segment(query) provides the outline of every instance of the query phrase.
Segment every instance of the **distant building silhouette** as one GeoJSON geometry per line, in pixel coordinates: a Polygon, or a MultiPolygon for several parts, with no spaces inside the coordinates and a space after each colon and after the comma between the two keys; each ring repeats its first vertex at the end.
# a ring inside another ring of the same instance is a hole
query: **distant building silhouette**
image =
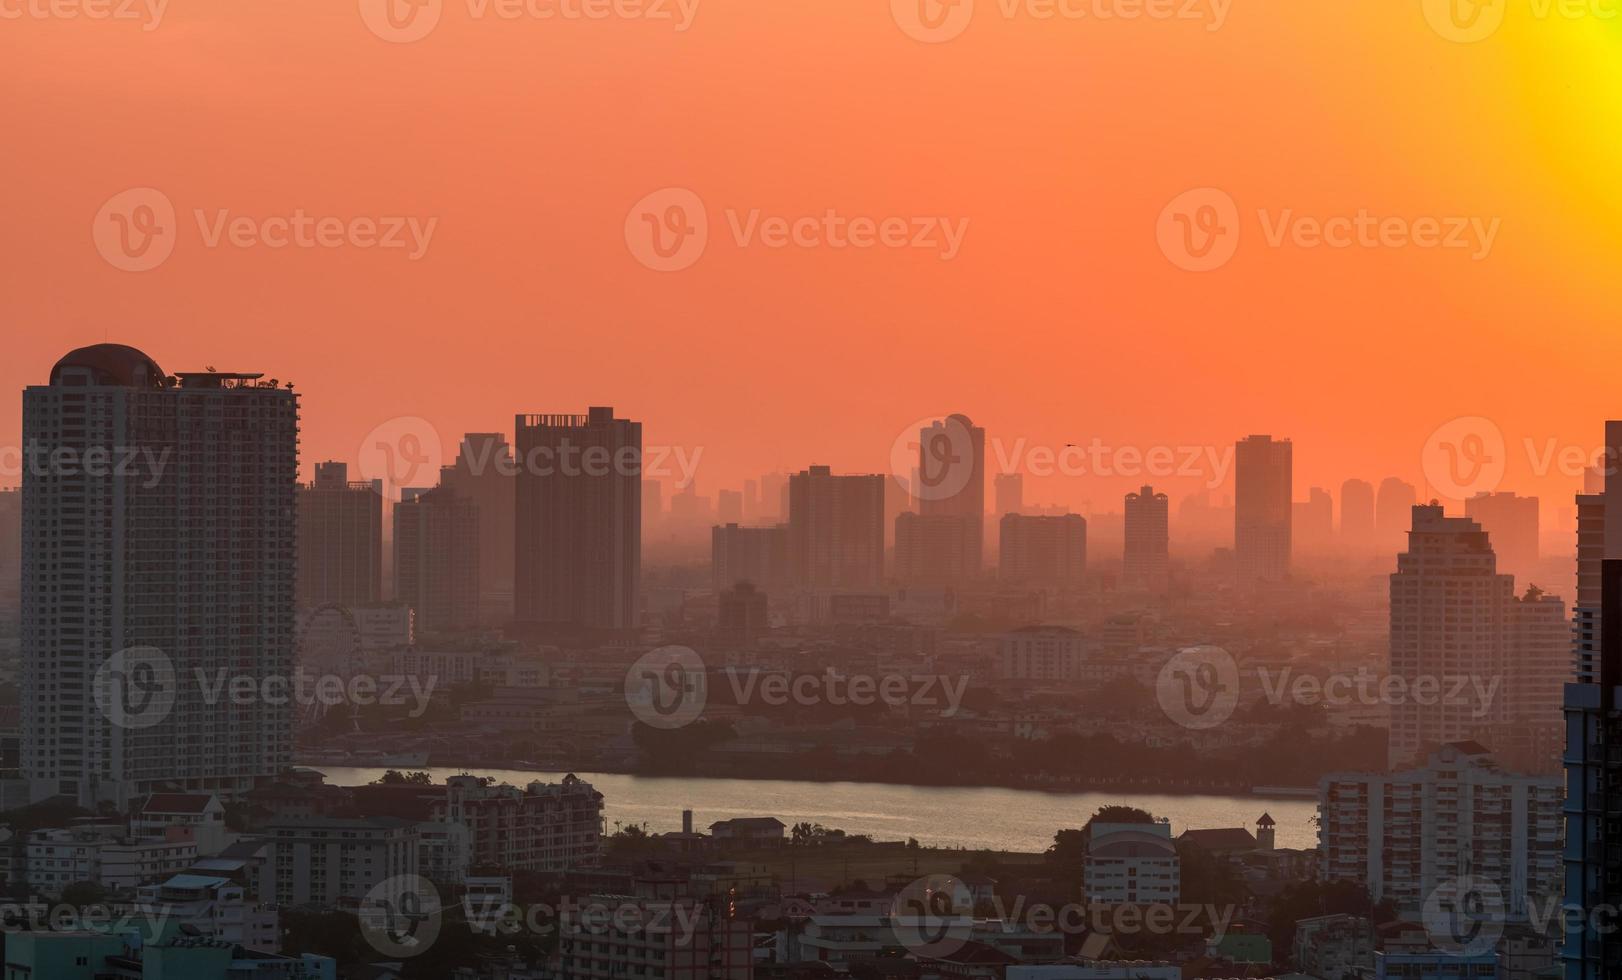
{"type": "Polygon", "coordinates": [[[1292,548],[1298,553],[1307,551],[1322,552],[1334,541],[1334,526],[1333,501],[1328,491],[1320,487],[1311,487],[1307,501],[1298,501],[1293,504],[1292,548]]]}
{"type": "Polygon", "coordinates": [[[440,485],[473,502],[479,515],[479,607],[481,620],[491,624],[507,622],[513,615],[516,472],[511,450],[505,435],[498,433],[468,433],[463,438],[458,456],[453,465],[442,468],[440,485]]]}
{"type": "Polygon", "coordinates": [[[790,561],[795,585],[808,588],[878,588],[884,580],[884,475],[834,475],[828,466],[813,466],[789,478],[790,561]]]}
{"type": "Polygon", "coordinates": [[[717,493],[716,521],[722,524],[741,522],[744,518],[744,497],[741,491],[721,489],[717,493]]]}
{"type": "Polygon", "coordinates": [[[1341,490],[1339,531],[1343,547],[1355,553],[1375,553],[1375,510],[1376,498],[1374,486],[1367,481],[1355,478],[1344,481],[1341,490]]]}
{"type": "Polygon", "coordinates": [[[1009,583],[1061,589],[1078,589],[1085,580],[1087,527],[1085,519],[1078,515],[1046,516],[1007,514],[1000,519],[999,578],[1009,583]]]}
{"type": "Polygon", "coordinates": [[[300,488],[298,508],[299,539],[298,600],[300,608],[311,609],[330,603],[346,606],[375,604],[382,600],[382,484],[349,481],[346,464],[338,462],[317,463],[314,482],[300,488]]]}
{"type": "Polygon", "coordinates": [[[1289,575],[1292,554],[1293,448],[1290,440],[1276,440],[1266,435],[1254,435],[1240,441],[1236,448],[1235,552],[1236,572],[1241,584],[1281,581],[1289,575]]]}
{"type": "Polygon", "coordinates": [[[718,594],[717,639],[726,644],[743,647],[751,644],[768,629],[768,596],[751,583],[744,580],[718,594]]]}
{"type": "Polygon", "coordinates": [[[1157,594],[1166,592],[1169,582],[1169,499],[1165,493],[1156,493],[1152,486],[1145,485],[1139,491],[1125,495],[1123,571],[1122,586],[1130,590],[1157,594]]]}
{"type": "Polygon", "coordinates": [[[480,619],[480,512],[474,501],[442,486],[394,506],[393,537],[396,599],[414,609],[416,630],[427,633],[464,631],[477,627],[480,619]]]}
{"type": "Polygon", "coordinates": [[[1521,497],[1513,492],[1480,493],[1465,502],[1467,516],[1477,521],[1489,534],[1502,567],[1516,574],[1529,575],[1535,570],[1539,557],[1539,497],[1521,497]]]}
{"type": "Polygon", "coordinates": [[[769,592],[788,586],[791,580],[789,526],[785,524],[756,527],[733,524],[715,526],[712,530],[712,587],[718,595],[740,582],[749,582],[769,592]]]}
{"type": "Polygon", "coordinates": [[[918,512],[925,517],[960,517],[960,533],[963,537],[964,572],[969,576],[977,575],[981,569],[985,526],[985,429],[975,426],[966,415],[956,414],[920,430],[920,455],[918,477],[913,492],[918,501],[918,512]]]}
{"type": "Polygon", "coordinates": [[[1004,473],[996,475],[994,480],[995,496],[995,512],[998,517],[1011,513],[1018,514],[1024,511],[1024,488],[1023,473],[1004,473]]]}
{"type": "Polygon", "coordinates": [[[895,578],[904,585],[951,585],[961,583],[971,578],[968,532],[972,529],[972,519],[959,515],[928,515],[905,512],[895,517],[895,578]]]}
{"type": "Polygon", "coordinates": [[[1389,477],[1381,482],[1376,499],[1375,532],[1376,552],[1382,556],[1388,556],[1401,550],[1408,530],[1411,511],[1418,501],[1414,486],[1395,477],[1389,477]]]}
{"type": "Polygon", "coordinates": [[[514,603],[516,620],[522,623],[619,631],[638,627],[641,547],[642,455],[642,423],[616,418],[611,407],[591,407],[586,415],[520,415],[515,419],[516,445],[520,465],[516,486],[514,603]]]}
{"type": "Polygon", "coordinates": [[[22,768],[33,800],[62,795],[91,810],[105,800],[125,810],[137,797],[162,789],[238,795],[292,763],[292,704],[263,697],[210,699],[195,675],[225,669],[253,684],[292,675],[295,633],[298,406],[294,392],[252,374],[198,372],[169,377],[144,353],[124,345],[103,344],[72,351],[54,365],[47,385],[28,387],[23,396],[23,445],[49,459],[60,450],[79,465],[25,466],[22,592],[22,768]],[[130,465],[93,467],[75,451],[99,446],[127,456],[130,465]]]}

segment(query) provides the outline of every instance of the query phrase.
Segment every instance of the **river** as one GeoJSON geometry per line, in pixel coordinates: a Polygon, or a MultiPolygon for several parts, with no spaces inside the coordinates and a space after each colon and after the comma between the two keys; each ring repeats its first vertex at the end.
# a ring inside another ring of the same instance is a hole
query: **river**
{"type": "MultiPolygon", "coordinates": [[[[1316,847],[1315,800],[1301,798],[1136,794],[1125,792],[1059,793],[1005,788],[929,787],[868,783],[656,777],[580,772],[604,797],[605,818],[610,832],[618,825],[644,824],[655,834],[680,829],[682,810],[694,810],[695,829],[704,830],[713,822],[743,816],[775,816],[789,825],[804,821],[884,840],[918,839],[921,845],[1032,852],[1046,849],[1058,828],[1080,828],[1101,805],[1130,804],[1170,819],[1174,835],[1192,829],[1253,826],[1264,810],[1277,821],[1276,844],[1287,849],[1316,847]]],[[[359,785],[375,781],[384,769],[311,766],[326,774],[329,785],[359,785]]],[[[520,786],[532,781],[557,782],[564,773],[487,769],[473,773],[520,786]]],[[[465,770],[432,767],[428,771],[436,783],[465,770]]]]}

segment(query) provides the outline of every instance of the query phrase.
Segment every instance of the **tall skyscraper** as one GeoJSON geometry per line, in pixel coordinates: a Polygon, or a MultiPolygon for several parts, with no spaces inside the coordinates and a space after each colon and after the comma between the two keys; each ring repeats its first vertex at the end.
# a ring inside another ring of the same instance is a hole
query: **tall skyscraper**
{"type": "Polygon", "coordinates": [[[1289,574],[1292,551],[1293,449],[1290,440],[1275,440],[1269,435],[1254,435],[1238,442],[1236,449],[1235,554],[1237,576],[1241,584],[1281,581],[1289,574]]]}
{"type": "Polygon", "coordinates": [[[397,600],[410,606],[415,614],[415,628],[420,634],[465,631],[477,627],[480,621],[481,513],[474,501],[443,485],[394,506],[394,580],[397,600]]]}
{"type": "MultiPolygon", "coordinates": [[[[1622,974],[1622,934],[1611,928],[1610,918],[1593,915],[1590,910],[1615,908],[1622,903],[1622,878],[1617,870],[1622,847],[1622,824],[1616,816],[1622,806],[1622,630],[1605,625],[1622,623],[1622,475],[1611,465],[1604,474],[1603,491],[1578,496],[1578,593],[1573,624],[1575,679],[1564,688],[1564,714],[1566,723],[1565,880],[1563,906],[1568,921],[1579,925],[1567,930],[1561,952],[1566,980],[1602,980],[1622,974]]],[[[1604,435],[1608,461],[1622,458],[1622,421],[1607,421],[1604,435]]]]}
{"type": "Polygon", "coordinates": [[[1126,494],[1124,516],[1125,528],[1123,566],[1123,586],[1128,589],[1158,594],[1166,591],[1169,584],[1169,500],[1166,494],[1155,492],[1152,486],[1145,485],[1138,492],[1126,494]]]}
{"type": "Polygon", "coordinates": [[[796,585],[811,588],[878,588],[884,581],[884,475],[834,475],[828,466],[813,466],[789,478],[790,563],[796,585]]]}
{"type": "Polygon", "coordinates": [[[454,464],[441,468],[440,486],[473,503],[478,512],[479,611],[482,621],[491,624],[505,623],[513,616],[516,471],[509,444],[503,433],[466,433],[454,464]]]}
{"type": "Polygon", "coordinates": [[[1446,517],[1441,505],[1414,505],[1408,549],[1397,556],[1397,571],[1390,576],[1390,677],[1402,679],[1405,691],[1422,691],[1421,684],[1438,689],[1448,697],[1401,697],[1392,705],[1387,760],[1392,769],[1418,765],[1435,746],[1474,738],[1492,744],[1491,729],[1502,717],[1503,703],[1497,699],[1498,690],[1514,683],[1508,671],[1506,624],[1514,588],[1512,576],[1499,574],[1489,537],[1479,524],[1465,517],[1446,517]],[[1481,682],[1455,685],[1454,679],[1481,682]],[[1498,680],[1490,694],[1484,686],[1498,680]]]}
{"type": "Polygon", "coordinates": [[[22,494],[19,488],[0,490],[0,614],[15,613],[20,607],[22,513],[22,494]]]}
{"type": "Polygon", "coordinates": [[[314,609],[327,604],[350,606],[377,604],[382,598],[382,485],[348,481],[348,468],[343,462],[325,462],[316,464],[314,481],[298,490],[298,543],[297,602],[302,609],[314,609]]]}
{"type": "Polygon", "coordinates": [[[994,485],[995,513],[999,518],[1003,515],[1012,513],[1016,514],[1023,513],[1024,505],[1023,482],[1023,473],[1003,473],[995,476],[994,485]]]}
{"type": "Polygon", "coordinates": [[[968,544],[964,531],[966,518],[958,515],[927,515],[905,512],[895,517],[895,578],[905,585],[950,585],[962,583],[970,578],[968,544]]]}
{"type": "Polygon", "coordinates": [[[965,570],[968,576],[977,575],[981,569],[985,526],[985,429],[975,426],[966,415],[956,414],[923,428],[919,437],[919,471],[913,491],[918,501],[918,514],[929,517],[954,517],[960,520],[965,570]]]}
{"type": "Polygon", "coordinates": [[[1085,577],[1087,524],[1083,516],[1072,514],[1045,516],[1005,514],[1000,521],[999,558],[999,577],[1007,583],[1058,589],[1077,589],[1083,585],[1085,577]]]}
{"type": "Polygon", "coordinates": [[[1365,554],[1374,552],[1376,489],[1367,481],[1355,478],[1346,480],[1341,487],[1339,533],[1344,548],[1355,553],[1365,554]]]}
{"type": "Polygon", "coordinates": [[[524,464],[518,468],[515,520],[515,620],[529,624],[626,631],[638,626],[640,568],[642,423],[615,418],[612,407],[592,407],[586,415],[519,415],[515,422],[517,455],[524,464]]]}
{"type": "Polygon", "coordinates": [[[1374,541],[1377,553],[1385,557],[1401,550],[1408,529],[1411,510],[1418,502],[1415,487],[1395,477],[1388,477],[1380,483],[1376,501],[1374,541]]]}
{"type": "Polygon", "coordinates": [[[1518,575],[1530,575],[1535,570],[1539,556],[1539,498],[1523,497],[1511,492],[1479,493],[1465,502],[1467,516],[1479,522],[1490,535],[1499,558],[1500,566],[1518,575]]]}
{"type": "Polygon", "coordinates": [[[103,344],[72,351],[54,365],[47,384],[24,390],[23,441],[35,460],[60,460],[24,471],[23,664],[23,769],[35,800],[62,794],[89,808],[107,800],[123,808],[140,795],[164,789],[237,795],[292,763],[292,705],[271,699],[216,697],[200,677],[263,686],[267,678],[292,677],[297,536],[298,403],[293,392],[255,374],[200,372],[168,376],[150,357],[128,346],[103,344]]]}

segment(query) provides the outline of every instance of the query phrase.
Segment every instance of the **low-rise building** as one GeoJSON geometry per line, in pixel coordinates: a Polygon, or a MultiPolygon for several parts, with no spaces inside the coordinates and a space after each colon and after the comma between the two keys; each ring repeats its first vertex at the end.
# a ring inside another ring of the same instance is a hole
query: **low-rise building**
{"type": "Polygon", "coordinates": [[[283,906],[312,905],[327,908],[355,908],[374,886],[394,876],[418,874],[418,830],[412,822],[390,817],[368,818],[318,818],[273,824],[266,829],[272,845],[276,901],[283,906]]]}

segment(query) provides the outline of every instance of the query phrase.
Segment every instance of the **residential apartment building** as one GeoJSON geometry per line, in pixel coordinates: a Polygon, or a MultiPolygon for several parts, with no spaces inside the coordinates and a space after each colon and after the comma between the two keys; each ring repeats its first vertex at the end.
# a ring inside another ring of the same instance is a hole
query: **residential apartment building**
{"type": "Polygon", "coordinates": [[[313,609],[328,604],[348,606],[376,604],[382,600],[383,491],[381,484],[349,481],[347,464],[340,462],[317,463],[313,482],[298,489],[298,555],[297,598],[300,609],[313,609]]]}
{"type": "Polygon", "coordinates": [[[1087,562],[1087,524],[1083,517],[1073,514],[1039,516],[1006,514],[999,521],[999,578],[1006,584],[1065,590],[1079,589],[1084,582],[1087,562]]]}

